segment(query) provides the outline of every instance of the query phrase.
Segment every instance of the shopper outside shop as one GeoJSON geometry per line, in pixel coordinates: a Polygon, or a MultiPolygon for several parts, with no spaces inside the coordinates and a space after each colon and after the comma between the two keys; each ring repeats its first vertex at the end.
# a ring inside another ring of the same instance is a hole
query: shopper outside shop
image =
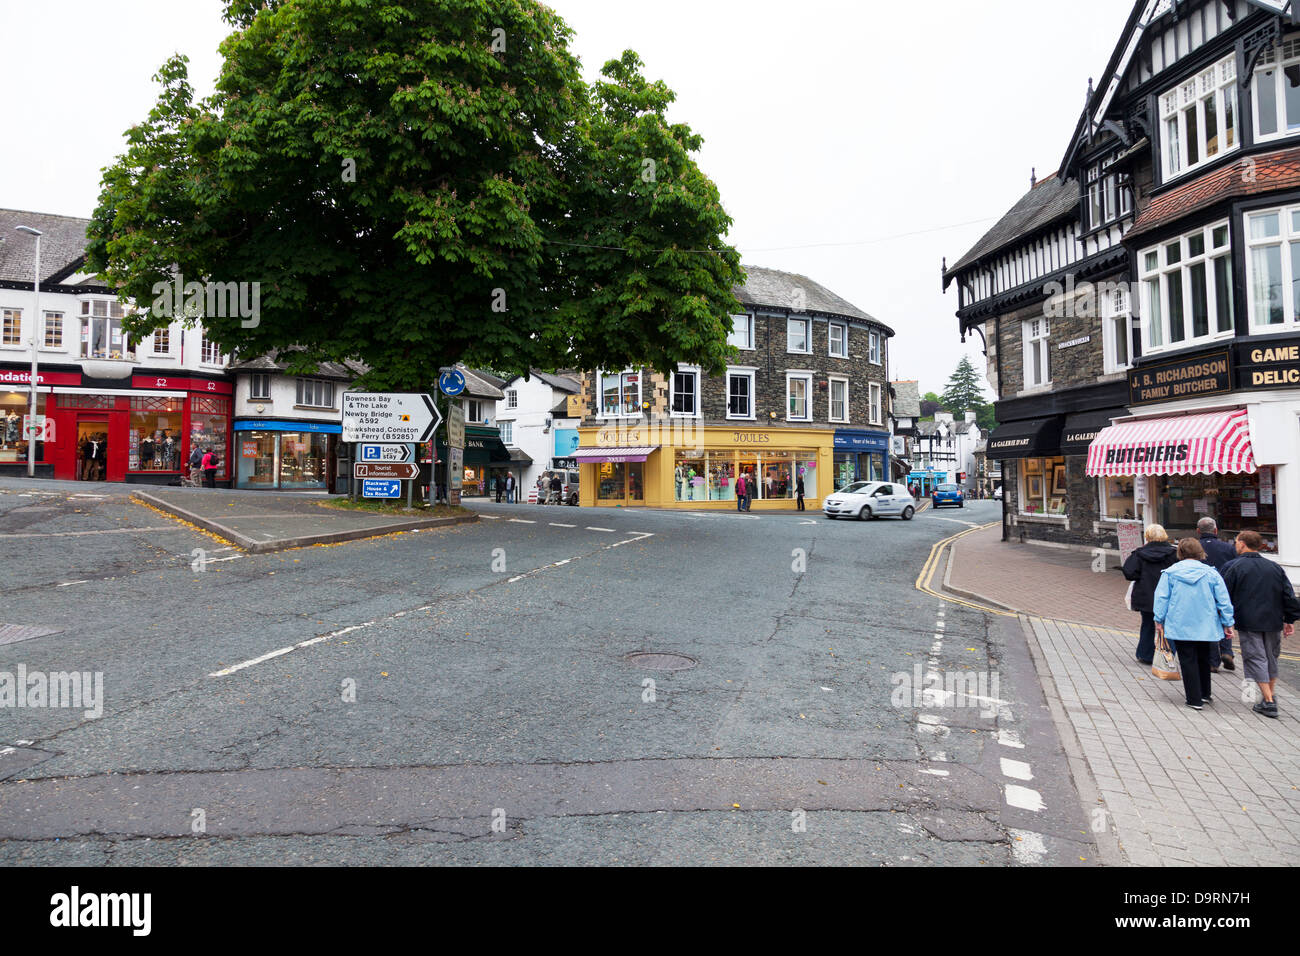
{"type": "Polygon", "coordinates": [[[1155,625],[1153,615],[1154,596],[1162,572],[1173,565],[1177,560],[1175,548],[1168,542],[1167,533],[1162,526],[1153,524],[1147,527],[1145,533],[1146,544],[1132,553],[1123,565],[1123,576],[1133,583],[1130,600],[1130,608],[1141,615],[1141,626],[1139,640],[1135,653],[1137,662],[1148,666],[1152,665],[1155,648],[1155,625]]]}
{"type": "Polygon", "coordinates": [[[1177,550],[1178,562],[1161,574],[1153,602],[1153,615],[1157,634],[1175,647],[1182,676],[1187,706],[1200,711],[1206,702],[1212,702],[1211,683],[1211,651],[1222,638],[1232,639],[1234,619],[1233,606],[1222,576],[1204,561],[1205,552],[1199,541],[1193,538],[1186,538],[1179,542],[1177,550]]]}
{"type": "Polygon", "coordinates": [[[1294,623],[1300,619],[1300,605],[1284,568],[1261,555],[1264,544],[1262,536],[1251,530],[1239,534],[1236,540],[1236,551],[1240,556],[1228,565],[1223,575],[1234,609],[1243,659],[1243,677],[1258,684],[1262,699],[1252,707],[1256,713],[1273,718],[1279,717],[1275,694],[1282,635],[1294,635],[1294,623]]]}

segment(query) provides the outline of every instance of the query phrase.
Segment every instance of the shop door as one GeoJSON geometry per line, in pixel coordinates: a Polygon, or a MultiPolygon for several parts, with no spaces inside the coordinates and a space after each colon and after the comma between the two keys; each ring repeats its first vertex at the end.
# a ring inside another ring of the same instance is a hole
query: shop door
{"type": "Polygon", "coordinates": [[[76,459],[76,480],[100,481],[108,480],[108,470],[107,447],[109,431],[109,419],[89,416],[79,416],[77,420],[76,459]]]}
{"type": "Polygon", "coordinates": [[[630,506],[639,506],[644,504],[644,463],[629,463],[627,467],[627,494],[625,503],[630,506]]]}

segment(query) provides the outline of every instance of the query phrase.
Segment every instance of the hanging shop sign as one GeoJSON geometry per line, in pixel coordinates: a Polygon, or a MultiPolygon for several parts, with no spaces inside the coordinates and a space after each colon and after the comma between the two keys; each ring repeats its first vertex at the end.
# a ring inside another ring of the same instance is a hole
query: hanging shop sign
{"type": "Polygon", "coordinates": [[[1146,364],[1129,372],[1130,405],[1143,405],[1231,392],[1232,388],[1232,365],[1229,352],[1225,350],[1189,358],[1161,363],[1146,364]]]}

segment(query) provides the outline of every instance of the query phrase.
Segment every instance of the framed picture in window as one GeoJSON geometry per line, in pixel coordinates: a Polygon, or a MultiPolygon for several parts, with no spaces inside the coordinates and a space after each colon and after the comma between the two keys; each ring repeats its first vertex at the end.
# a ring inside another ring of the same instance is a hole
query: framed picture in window
{"type": "Polygon", "coordinates": [[[1032,474],[1041,473],[1043,464],[1042,459],[1025,459],[1024,466],[1026,474],[1032,474]]]}
{"type": "Polygon", "coordinates": [[[1026,480],[1027,484],[1027,497],[1031,502],[1036,504],[1041,501],[1043,494],[1043,477],[1039,475],[1029,475],[1026,480]]]}
{"type": "Polygon", "coordinates": [[[1052,494],[1056,496],[1065,496],[1067,493],[1065,465],[1063,463],[1054,465],[1053,474],[1053,479],[1052,494]]]}

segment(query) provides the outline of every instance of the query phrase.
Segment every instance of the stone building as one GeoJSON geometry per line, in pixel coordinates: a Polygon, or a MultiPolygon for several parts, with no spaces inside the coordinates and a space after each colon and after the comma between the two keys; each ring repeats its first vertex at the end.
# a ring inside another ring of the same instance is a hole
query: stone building
{"type": "Polygon", "coordinates": [[[1288,6],[1251,0],[1145,0],[1136,3],[1055,173],[1040,182],[973,248],[945,273],[945,286],[957,284],[960,331],[983,335],[1000,426],[988,441],[988,458],[1005,462],[1007,530],[1022,537],[1084,546],[1115,545],[1124,518],[1163,524],[1176,536],[1193,531],[1198,516],[1213,516],[1227,535],[1246,527],[1260,532],[1293,578],[1300,577],[1300,482],[1300,99],[1300,31],[1288,6]]]}
{"type": "Polygon", "coordinates": [[[890,466],[888,368],[889,327],[806,276],[748,266],[746,283],[734,291],[746,311],[733,317],[733,358],[722,376],[705,376],[698,367],[681,366],[668,376],[642,367],[585,373],[579,400],[584,414],[576,456],[581,468],[581,502],[585,505],[636,505],[691,508],[734,507],[736,480],[742,472],[755,481],[755,509],[791,507],[800,477],[812,507],[835,488],[859,479],[888,480],[890,466]]]}

